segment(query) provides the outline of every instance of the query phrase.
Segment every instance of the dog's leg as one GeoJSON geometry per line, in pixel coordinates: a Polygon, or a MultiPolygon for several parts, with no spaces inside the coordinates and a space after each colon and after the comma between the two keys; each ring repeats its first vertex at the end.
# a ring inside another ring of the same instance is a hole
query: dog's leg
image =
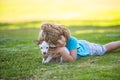
{"type": "Polygon", "coordinates": [[[45,63],[45,58],[42,58],[42,63],[45,63]]]}
{"type": "Polygon", "coordinates": [[[60,63],[62,63],[63,62],[63,58],[61,56],[60,58],[60,63]]]}
{"type": "Polygon", "coordinates": [[[45,63],[51,62],[49,61],[53,58],[52,57],[50,54],[44,62],[45,63]]]}

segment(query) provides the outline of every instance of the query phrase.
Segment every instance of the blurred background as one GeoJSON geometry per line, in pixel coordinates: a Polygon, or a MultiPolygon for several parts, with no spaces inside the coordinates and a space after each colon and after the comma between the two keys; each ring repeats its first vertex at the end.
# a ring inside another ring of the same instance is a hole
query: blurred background
{"type": "MultiPolygon", "coordinates": [[[[73,25],[90,26],[113,26],[120,25],[120,0],[0,0],[0,26],[2,29],[2,26],[6,26],[6,24],[26,23],[31,23],[31,22],[40,24],[40,22],[53,22],[58,23],[69,26],[69,25],[73,25]]],[[[39,27],[37,26],[28,26],[31,27],[39,27]]]]}

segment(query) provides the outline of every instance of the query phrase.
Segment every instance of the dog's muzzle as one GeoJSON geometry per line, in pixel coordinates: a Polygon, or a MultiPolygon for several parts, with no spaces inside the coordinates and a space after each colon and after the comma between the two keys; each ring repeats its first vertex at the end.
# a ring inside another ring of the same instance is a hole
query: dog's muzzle
{"type": "Polygon", "coordinates": [[[43,52],[44,55],[48,53],[44,52],[43,52]]]}

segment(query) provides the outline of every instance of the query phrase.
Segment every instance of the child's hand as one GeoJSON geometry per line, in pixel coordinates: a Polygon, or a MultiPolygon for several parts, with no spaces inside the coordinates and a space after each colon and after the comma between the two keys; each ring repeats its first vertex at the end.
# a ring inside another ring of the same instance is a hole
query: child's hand
{"type": "Polygon", "coordinates": [[[48,54],[55,54],[59,53],[62,47],[56,47],[52,48],[49,48],[48,54]]]}
{"type": "Polygon", "coordinates": [[[54,54],[58,53],[58,48],[56,47],[52,48],[49,48],[48,54],[54,54]]]}

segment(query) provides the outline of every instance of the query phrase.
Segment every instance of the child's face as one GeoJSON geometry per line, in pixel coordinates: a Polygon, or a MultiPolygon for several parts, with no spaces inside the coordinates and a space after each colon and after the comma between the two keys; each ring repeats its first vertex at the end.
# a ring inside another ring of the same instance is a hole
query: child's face
{"type": "Polygon", "coordinates": [[[64,36],[60,36],[60,40],[59,38],[56,45],[56,47],[64,47],[66,44],[66,38],[64,36]]]}

